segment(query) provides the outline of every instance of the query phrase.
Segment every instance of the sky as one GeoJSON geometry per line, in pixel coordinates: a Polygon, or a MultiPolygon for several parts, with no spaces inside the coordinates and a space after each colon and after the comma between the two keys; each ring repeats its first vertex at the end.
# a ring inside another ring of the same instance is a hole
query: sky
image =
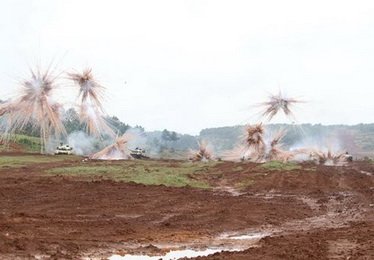
{"type": "MultiPolygon", "coordinates": [[[[295,115],[298,123],[345,124],[374,123],[374,1],[318,0],[314,1],[290,0],[255,1],[217,0],[124,1],[66,0],[2,0],[0,12],[0,99],[6,99],[15,95],[20,81],[30,76],[28,68],[38,66],[46,69],[51,62],[57,73],[62,75],[55,98],[67,106],[74,106],[78,90],[64,79],[63,73],[91,67],[96,78],[106,87],[105,110],[110,115],[114,115],[130,125],[141,125],[147,130],[173,130],[181,133],[198,134],[201,129],[250,123],[260,121],[258,103],[265,101],[270,93],[277,93],[280,89],[290,97],[296,97],[306,101],[295,106],[295,115]]],[[[276,123],[291,122],[280,114],[272,122],[276,123]]]]}

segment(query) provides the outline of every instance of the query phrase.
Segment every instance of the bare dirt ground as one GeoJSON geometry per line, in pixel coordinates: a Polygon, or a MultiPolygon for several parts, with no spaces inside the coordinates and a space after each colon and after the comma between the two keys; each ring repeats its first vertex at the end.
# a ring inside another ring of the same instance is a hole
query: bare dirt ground
{"type": "MultiPolygon", "coordinates": [[[[202,249],[212,246],[225,246],[224,240],[217,239],[224,234],[239,235],[254,232],[261,232],[267,235],[255,243],[237,242],[243,250],[236,252],[222,252],[197,259],[374,259],[374,164],[367,162],[355,162],[346,167],[332,167],[303,164],[301,169],[285,170],[272,170],[259,168],[257,164],[224,162],[211,167],[205,174],[190,177],[202,179],[212,185],[213,189],[198,189],[189,187],[175,188],[163,186],[153,186],[104,180],[98,176],[88,179],[69,176],[42,174],[47,169],[70,165],[81,160],[77,159],[11,168],[0,168],[0,259],[105,259],[114,254],[163,254],[171,248],[189,248],[202,249]],[[238,181],[247,184],[238,188],[238,181]]],[[[18,156],[22,154],[15,153],[6,155],[18,156]]]]}

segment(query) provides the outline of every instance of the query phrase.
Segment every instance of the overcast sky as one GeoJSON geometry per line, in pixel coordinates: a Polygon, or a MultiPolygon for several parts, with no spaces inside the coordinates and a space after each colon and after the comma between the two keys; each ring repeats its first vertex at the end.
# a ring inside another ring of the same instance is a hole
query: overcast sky
{"type": "MultiPolygon", "coordinates": [[[[295,111],[298,122],[330,124],[341,123],[349,124],[374,122],[374,1],[327,1],[285,1],[185,0],[156,1],[74,0],[2,0],[0,12],[0,99],[7,99],[19,88],[17,81],[28,76],[28,66],[39,64],[46,67],[53,59],[58,72],[91,67],[96,76],[107,89],[105,107],[108,114],[117,116],[123,121],[132,125],[142,125],[148,130],[167,129],[185,133],[197,134],[203,128],[251,123],[258,119],[254,105],[265,100],[269,92],[277,92],[279,87],[290,96],[299,97],[308,102],[299,105],[295,111]]],[[[68,106],[74,103],[76,93],[70,87],[62,86],[56,97],[68,106]]],[[[279,117],[273,122],[288,122],[285,118],[279,117]]]]}

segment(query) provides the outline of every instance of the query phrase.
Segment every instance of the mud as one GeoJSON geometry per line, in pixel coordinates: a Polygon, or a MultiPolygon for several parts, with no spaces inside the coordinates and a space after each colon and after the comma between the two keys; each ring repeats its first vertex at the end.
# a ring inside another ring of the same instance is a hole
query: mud
{"type": "Polygon", "coordinates": [[[165,255],[171,250],[205,250],[222,247],[241,250],[234,252],[219,252],[197,259],[374,259],[374,177],[361,172],[374,172],[374,164],[367,162],[356,162],[346,167],[330,167],[305,164],[301,169],[289,171],[272,171],[259,168],[257,164],[223,162],[213,167],[210,172],[200,177],[209,182],[214,188],[209,190],[201,190],[188,187],[176,188],[161,186],[149,186],[98,179],[85,179],[73,177],[53,176],[42,174],[45,169],[73,164],[74,159],[55,163],[0,170],[0,259],[106,259],[112,256],[137,255],[159,256],[165,255]],[[234,184],[242,180],[249,185],[239,188],[234,184]],[[252,241],[251,234],[267,234],[252,241]]]}

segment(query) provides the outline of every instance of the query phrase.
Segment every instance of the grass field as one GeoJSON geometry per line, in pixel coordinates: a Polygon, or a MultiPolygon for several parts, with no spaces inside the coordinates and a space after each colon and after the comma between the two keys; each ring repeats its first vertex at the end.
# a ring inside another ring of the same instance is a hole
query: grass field
{"type": "Polygon", "coordinates": [[[0,169],[3,168],[14,168],[27,166],[47,164],[46,163],[60,162],[64,161],[68,159],[73,159],[77,157],[62,156],[44,155],[33,155],[13,156],[9,156],[5,155],[7,156],[0,156],[0,169]]]}
{"type": "Polygon", "coordinates": [[[132,182],[148,185],[163,185],[173,187],[180,187],[189,186],[197,188],[210,188],[209,184],[199,179],[199,175],[203,174],[209,168],[215,165],[215,163],[201,164],[185,163],[175,162],[171,163],[159,161],[119,161],[117,162],[96,162],[94,165],[81,163],[80,165],[65,167],[59,167],[45,171],[49,174],[55,174],[69,176],[77,176],[90,178],[99,176],[104,179],[109,179],[117,181],[132,182]]]}
{"type": "MultiPolygon", "coordinates": [[[[21,151],[30,152],[40,152],[41,146],[40,138],[36,137],[29,136],[17,134],[10,137],[10,141],[18,146],[23,150],[21,151]]],[[[5,144],[0,144],[0,151],[7,151],[12,150],[12,146],[5,144]]]]}
{"type": "MultiPolygon", "coordinates": [[[[0,170],[8,168],[13,169],[29,166],[34,167],[38,167],[40,173],[46,176],[55,175],[77,177],[88,180],[93,179],[101,179],[112,180],[122,182],[133,182],[146,185],[164,185],[170,187],[191,187],[205,189],[215,188],[211,185],[223,179],[225,174],[235,174],[244,170],[245,165],[235,165],[229,172],[224,173],[215,167],[223,162],[196,163],[177,161],[145,160],[111,161],[83,161],[80,156],[62,155],[57,156],[51,155],[39,155],[25,154],[20,156],[5,155],[0,157],[0,170]]],[[[242,178],[235,178],[232,184],[239,190],[247,188],[255,183],[255,179],[269,171],[292,171],[301,169],[303,166],[293,163],[285,163],[275,161],[257,165],[257,171],[242,178]]]]}
{"type": "Polygon", "coordinates": [[[90,179],[91,178],[97,178],[127,182],[133,182],[148,185],[163,185],[173,187],[182,187],[187,186],[205,189],[210,188],[209,184],[199,178],[203,175],[219,162],[203,163],[181,162],[173,161],[175,162],[137,160],[131,161],[92,161],[84,162],[80,156],[62,155],[57,156],[51,155],[38,155],[27,154],[18,156],[8,155],[0,156],[0,169],[15,169],[28,166],[39,168],[41,173],[48,175],[72,176],[90,179]]]}
{"type": "Polygon", "coordinates": [[[271,161],[265,163],[260,166],[261,168],[269,170],[287,171],[297,170],[295,169],[301,169],[301,166],[295,163],[284,163],[277,161],[271,161]]]}

